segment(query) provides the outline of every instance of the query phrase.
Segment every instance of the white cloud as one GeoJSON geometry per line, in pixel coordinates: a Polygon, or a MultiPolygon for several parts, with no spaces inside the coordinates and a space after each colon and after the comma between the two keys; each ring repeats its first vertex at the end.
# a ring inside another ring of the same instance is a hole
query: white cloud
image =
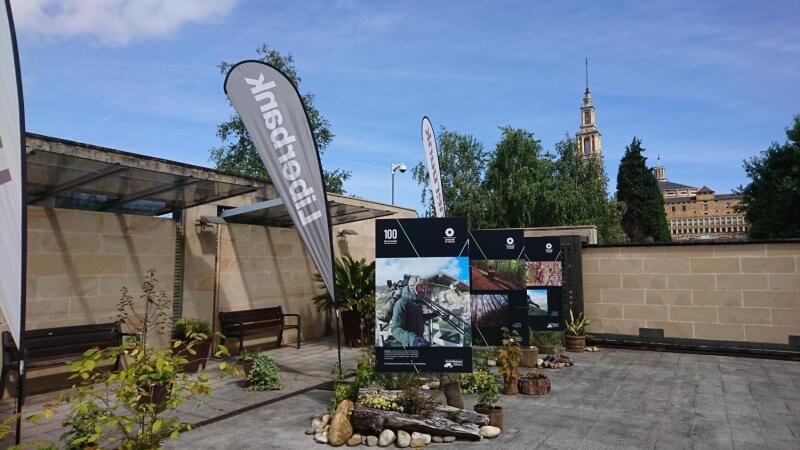
{"type": "Polygon", "coordinates": [[[138,39],[157,38],[168,36],[184,24],[208,22],[225,15],[231,11],[238,0],[41,0],[14,0],[12,3],[17,26],[20,32],[49,37],[87,37],[108,45],[123,45],[138,39]]]}

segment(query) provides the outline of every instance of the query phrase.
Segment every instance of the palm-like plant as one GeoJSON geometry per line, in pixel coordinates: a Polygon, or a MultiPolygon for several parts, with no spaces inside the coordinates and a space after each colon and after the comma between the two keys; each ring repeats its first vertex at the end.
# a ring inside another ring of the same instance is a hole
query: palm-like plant
{"type": "MultiPolygon", "coordinates": [[[[334,269],[335,273],[335,290],[338,307],[352,310],[360,313],[362,322],[362,333],[371,333],[375,312],[375,262],[367,263],[365,259],[356,260],[347,255],[335,261],[334,269]]],[[[318,311],[326,311],[326,333],[330,328],[330,313],[334,308],[333,301],[324,284],[322,277],[319,273],[314,273],[313,278],[325,292],[312,297],[315,306],[318,311]]]]}

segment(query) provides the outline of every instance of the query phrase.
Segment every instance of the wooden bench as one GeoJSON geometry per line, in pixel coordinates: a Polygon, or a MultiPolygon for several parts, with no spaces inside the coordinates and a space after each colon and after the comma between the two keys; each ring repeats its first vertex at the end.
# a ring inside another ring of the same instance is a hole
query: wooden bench
{"type": "MultiPolygon", "coordinates": [[[[32,330],[25,330],[25,338],[26,368],[30,368],[67,362],[80,358],[86,350],[96,347],[103,349],[122,345],[123,334],[119,323],[96,324],[32,330]]],[[[3,395],[7,374],[10,369],[15,370],[19,376],[20,353],[9,331],[3,331],[2,336],[3,353],[2,370],[0,377],[0,400],[3,395]]],[[[118,370],[120,361],[119,356],[114,363],[114,371],[118,370]]]]}
{"type": "Polygon", "coordinates": [[[277,346],[281,348],[283,340],[283,331],[287,329],[297,329],[297,349],[301,348],[300,329],[301,320],[299,314],[284,314],[281,306],[272,307],[239,311],[219,312],[219,318],[221,326],[222,340],[223,345],[226,338],[237,338],[239,342],[239,353],[243,348],[243,343],[245,336],[265,335],[277,333],[277,346]],[[296,324],[287,324],[284,319],[289,316],[296,317],[296,324]]]}

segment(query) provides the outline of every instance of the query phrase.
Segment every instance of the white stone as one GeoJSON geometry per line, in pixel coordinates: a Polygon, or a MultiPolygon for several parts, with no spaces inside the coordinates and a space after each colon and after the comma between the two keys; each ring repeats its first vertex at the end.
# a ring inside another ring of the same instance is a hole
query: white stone
{"type": "Polygon", "coordinates": [[[420,389],[425,390],[429,390],[431,389],[429,385],[427,384],[423,384],[420,388],[420,389]]]}
{"type": "Polygon", "coordinates": [[[432,442],[435,443],[442,443],[443,441],[443,437],[441,436],[436,435],[432,436],[432,442]]]}
{"type": "Polygon", "coordinates": [[[330,424],[331,416],[327,414],[325,416],[324,414],[321,420],[323,426],[330,424]]]}
{"type": "Polygon", "coordinates": [[[314,440],[318,443],[327,444],[328,442],[327,433],[318,433],[314,435],[314,440]]]}
{"type": "Polygon", "coordinates": [[[456,441],[456,437],[454,436],[446,436],[443,438],[443,442],[448,443],[454,442],[456,441]]]}
{"type": "Polygon", "coordinates": [[[366,441],[366,445],[369,447],[373,447],[377,445],[378,443],[378,438],[375,436],[370,435],[372,436],[367,436],[366,441]]]}
{"type": "Polygon", "coordinates": [[[305,434],[310,435],[317,433],[315,428],[309,428],[305,430],[305,434]]]}
{"type": "Polygon", "coordinates": [[[501,432],[500,428],[488,425],[480,427],[480,435],[485,438],[494,438],[498,436],[501,432]]]}
{"type": "Polygon", "coordinates": [[[323,425],[321,420],[316,418],[312,421],[311,426],[311,428],[318,429],[322,428],[323,425]]]}
{"type": "Polygon", "coordinates": [[[406,448],[410,445],[411,439],[411,435],[407,432],[403,430],[398,430],[397,433],[397,444],[396,444],[398,448],[406,448]]]}
{"type": "Polygon", "coordinates": [[[390,429],[384,429],[381,433],[378,439],[378,446],[383,447],[387,447],[395,441],[396,437],[395,433],[390,429]]]}
{"type": "Polygon", "coordinates": [[[430,443],[432,439],[431,435],[429,434],[417,432],[413,432],[411,435],[411,440],[422,439],[423,441],[426,445],[430,443]]]}

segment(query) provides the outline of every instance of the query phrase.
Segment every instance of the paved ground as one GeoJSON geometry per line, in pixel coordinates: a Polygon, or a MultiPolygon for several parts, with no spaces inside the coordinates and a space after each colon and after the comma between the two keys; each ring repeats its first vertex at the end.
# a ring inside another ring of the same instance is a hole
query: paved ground
{"type": "MultiPolygon", "coordinates": [[[[285,346],[279,349],[269,349],[264,352],[275,359],[283,375],[284,389],[280,391],[258,392],[248,392],[243,389],[244,384],[243,379],[219,378],[218,363],[212,360],[204,372],[211,376],[212,395],[204,400],[205,404],[198,407],[197,403],[189,402],[182,405],[180,416],[185,423],[198,424],[215,417],[226,415],[289,395],[296,392],[309,389],[331,380],[331,371],[336,361],[336,340],[328,338],[314,341],[304,342],[300,351],[291,346],[285,346]]],[[[43,420],[35,424],[23,422],[23,442],[42,441],[57,443],[64,430],[61,425],[67,406],[63,405],[55,410],[55,416],[50,420],[43,420]]],[[[61,391],[28,396],[24,410],[24,417],[43,410],[43,404],[51,402],[58,398],[61,391]]],[[[342,350],[343,367],[346,372],[354,370],[359,351],[345,346],[342,350]]],[[[6,398],[0,404],[0,414],[5,418],[13,412],[15,398],[6,398]]]]}
{"type": "MultiPolygon", "coordinates": [[[[503,396],[501,400],[505,410],[506,432],[497,440],[466,444],[478,448],[647,448],[651,449],[698,448],[800,448],[800,362],[625,350],[607,349],[599,353],[577,355],[577,365],[556,371],[548,370],[552,380],[552,394],[543,397],[503,396]]],[[[175,449],[214,448],[218,449],[323,448],[303,433],[313,415],[323,411],[330,397],[330,392],[315,390],[186,433],[168,447],[175,449]]]]}

